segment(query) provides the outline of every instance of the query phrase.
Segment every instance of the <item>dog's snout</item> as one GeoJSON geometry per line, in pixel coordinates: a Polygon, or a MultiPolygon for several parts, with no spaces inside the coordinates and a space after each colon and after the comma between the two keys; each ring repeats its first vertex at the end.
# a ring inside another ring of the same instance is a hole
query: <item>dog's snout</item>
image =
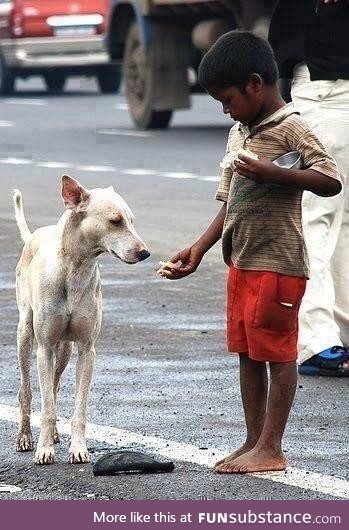
{"type": "Polygon", "coordinates": [[[150,256],[150,252],[148,250],[144,249],[137,253],[139,261],[142,261],[146,259],[150,256]]]}

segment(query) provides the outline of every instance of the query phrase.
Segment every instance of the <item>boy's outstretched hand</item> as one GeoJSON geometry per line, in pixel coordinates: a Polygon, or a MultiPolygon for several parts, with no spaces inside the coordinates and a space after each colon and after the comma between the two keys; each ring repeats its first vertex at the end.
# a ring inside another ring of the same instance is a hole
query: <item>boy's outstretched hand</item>
{"type": "Polygon", "coordinates": [[[275,178],[278,171],[277,166],[268,159],[263,157],[261,158],[255,159],[239,154],[237,159],[235,160],[234,164],[238,173],[243,176],[258,183],[264,184],[265,183],[271,183],[275,182],[275,178]]]}
{"type": "Polygon", "coordinates": [[[171,280],[180,279],[184,277],[189,275],[195,271],[199,265],[202,259],[204,254],[197,249],[193,246],[184,249],[169,259],[164,270],[165,274],[162,275],[171,280]]]}

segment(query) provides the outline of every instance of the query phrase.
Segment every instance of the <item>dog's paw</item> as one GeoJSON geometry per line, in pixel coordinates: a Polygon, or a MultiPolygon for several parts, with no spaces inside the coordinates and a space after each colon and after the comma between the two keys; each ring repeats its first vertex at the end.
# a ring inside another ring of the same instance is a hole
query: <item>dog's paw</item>
{"type": "Polygon", "coordinates": [[[69,463],[74,464],[89,463],[90,461],[90,455],[85,444],[71,444],[69,450],[69,463]]]}
{"type": "Polygon", "coordinates": [[[17,436],[16,443],[16,451],[18,452],[22,452],[33,451],[34,446],[31,432],[27,432],[19,432],[17,436]]]}
{"type": "Polygon", "coordinates": [[[53,446],[43,446],[37,448],[35,456],[35,464],[41,465],[50,464],[54,463],[54,450],[53,446]]]}

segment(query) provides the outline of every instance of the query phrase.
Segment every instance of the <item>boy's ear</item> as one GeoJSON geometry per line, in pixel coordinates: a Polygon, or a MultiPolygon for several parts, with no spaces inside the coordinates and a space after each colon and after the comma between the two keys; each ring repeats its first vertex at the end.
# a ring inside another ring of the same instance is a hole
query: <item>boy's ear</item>
{"type": "Polygon", "coordinates": [[[264,84],[264,82],[262,78],[259,74],[255,73],[251,74],[251,75],[246,87],[247,88],[251,90],[252,92],[257,93],[263,88],[264,84]]]}
{"type": "Polygon", "coordinates": [[[67,175],[62,175],[62,183],[61,194],[64,204],[67,209],[75,209],[79,210],[83,209],[84,204],[86,206],[90,197],[89,191],[81,185],[78,181],[71,177],[67,175]]]}

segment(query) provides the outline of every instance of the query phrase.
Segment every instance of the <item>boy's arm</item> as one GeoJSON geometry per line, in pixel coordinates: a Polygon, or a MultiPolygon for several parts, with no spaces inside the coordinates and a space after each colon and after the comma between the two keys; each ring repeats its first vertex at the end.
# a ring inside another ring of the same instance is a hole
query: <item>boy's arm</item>
{"type": "Polygon", "coordinates": [[[174,265],[171,269],[166,271],[166,278],[173,280],[182,278],[194,272],[199,265],[205,253],[221,238],[226,214],[226,203],[224,203],[217,215],[210,224],[207,229],[193,245],[184,249],[168,260],[174,265]]]}
{"type": "Polygon", "coordinates": [[[287,186],[310,191],[320,196],[332,196],[338,194],[341,189],[340,177],[337,165],[335,161],[328,153],[316,136],[306,123],[298,117],[293,117],[292,132],[287,139],[287,141],[290,151],[295,151],[299,152],[302,158],[303,166],[302,170],[280,168],[264,157],[256,160],[241,156],[238,157],[245,163],[238,162],[237,160],[235,164],[236,168],[241,175],[261,183],[270,183],[287,186]]]}
{"type": "Polygon", "coordinates": [[[340,181],[328,176],[317,170],[307,169],[292,169],[280,168],[274,164],[269,160],[265,158],[261,158],[256,161],[242,155],[238,157],[245,162],[242,164],[236,161],[235,164],[239,174],[257,182],[263,184],[269,183],[296,188],[310,191],[317,195],[326,197],[337,195],[341,190],[341,185],[340,181]]]}

